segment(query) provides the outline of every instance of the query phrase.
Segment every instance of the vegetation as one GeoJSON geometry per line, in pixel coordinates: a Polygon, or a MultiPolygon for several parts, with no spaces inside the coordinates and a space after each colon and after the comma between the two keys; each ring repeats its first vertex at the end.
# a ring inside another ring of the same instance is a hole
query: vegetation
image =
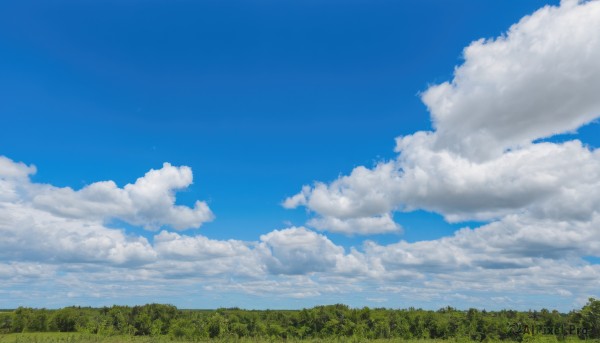
{"type": "MultiPolygon", "coordinates": [[[[224,342],[247,343],[269,343],[283,341],[279,339],[253,338],[227,339],[199,339],[187,340],[173,339],[167,336],[158,337],[140,336],[106,336],[90,335],[74,333],[20,333],[16,334],[0,335],[0,343],[84,343],[121,343],[125,342],[138,343],[165,343],[204,342],[217,343],[224,342]]],[[[303,340],[293,339],[287,339],[283,342],[292,343],[471,343],[469,341],[454,339],[444,340],[420,339],[422,340],[383,339],[371,340],[355,338],[343,338],[313,339],[307,339],[303,340]]],[[[550,340],[545,337],[536,341],[542,343],[558,342],[556,339],[550,340]]],[[[583,341],[576,339],[566,338],[565,343],[579,343],[583,341]]]]}
{"type": "Polygon", "coordinates": [[[0,311],[0,342],[163,342],[175,340],[184,341],[227,341],[250,342],[274,341],[357,342],[376,340],[396,341],[415,340],[445,340],[455,342],[477,341],[482,342],[495,341],[542,342],[575,341],[582,339],[600,339],[600,300],[591,299],[582,309],[565,314],[548,310],[521,312],[511,310],[493,311],[481,311],[474,309],[463,311],[448,307],[433,311],[412,308],[399,310],[380,308],[369,308],[353,309],[343,305],[319,306],[315,308],[289,311],[277,310],[254,311],[234,308],[211,310],[180,310],[170,305],[153,304],[132,307],[120,306],[97,308],[69,307],[57,310],[35,309],[21,307],[13,311],[0,311]]]}

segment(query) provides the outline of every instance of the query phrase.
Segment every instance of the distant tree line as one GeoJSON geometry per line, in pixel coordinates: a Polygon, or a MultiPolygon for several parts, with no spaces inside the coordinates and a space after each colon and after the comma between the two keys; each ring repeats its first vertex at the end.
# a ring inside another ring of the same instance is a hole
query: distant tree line
{"type": "Polygon", "coordinates": [[[407,339],[447,339],[454,338],[478,341],[502,340],[521,341],[535,340],[535,336],[576,339],[600,338],[600,301],[592,298],[582,309],[565,314],[548,310],[521,312],[512,310],[490,311],[471,309],[463,311],[448,307],[434,311],[411,308],[407,309],[365,308],[356,309],[343,305],[318,306],[310,309],[294,310],[243,310],[236,308],[209,310],[181,310],[172,305],[152,304],[141,306],[116,306],[99,308],[79,307],[67,307],[59,310],[37,309],[21,307],[15,310],[0,312],[0,333],[61,331],[66,332],[79,332],[102,335],[120,335],[167,336],[184,339],[233,338],[303,339],[349,337],[372,339],[398,338],[407,339]]]}

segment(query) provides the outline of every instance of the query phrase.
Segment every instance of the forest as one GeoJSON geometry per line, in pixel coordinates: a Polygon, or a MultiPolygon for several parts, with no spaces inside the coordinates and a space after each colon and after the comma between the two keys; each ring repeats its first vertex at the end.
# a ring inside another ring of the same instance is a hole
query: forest
{"type": "Polygon", "coordinates": [[[584,307],[567,313],[544,309],[537,311],[516,311],[512,310],[490,311],[472,309],[460,310],[447,306],[436,311],[419,309],[353,308],[340,304],[297,310],[246,310],[235,308],[222,308],[214,310],[191,310],[179,309],[172,305],[154,304],[139,306],[116,306],[99,308],[81,307],[68,307],[60,309],[39,309],[20,307],[14,310],[0,310],[0,336],[18,333],[43,332],[72,332],[102,337],[119,336],[130,336],[161,337],[173,340],[199,341],[248,339],[277,341],[322,340],[353,338],[360,341],[384,339],[405,340],[419,340],[428,339],[462,341],[508,341],[527,342],[547,338],[551,341],[600,339],[600,300],[590,298],[584,307]]]}

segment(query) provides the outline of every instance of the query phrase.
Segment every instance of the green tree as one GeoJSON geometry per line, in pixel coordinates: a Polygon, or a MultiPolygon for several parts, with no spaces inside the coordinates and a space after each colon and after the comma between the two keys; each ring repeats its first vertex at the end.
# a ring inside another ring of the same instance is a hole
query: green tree
{"type": "Polygon", "coordinates": [[[590,297],[587,304],[582,308],[581,313],[581,317],[583,321],[583,327],[588,329],[588,337],[593,338],[600,338],[600,301],[590,297]]]}
{"type": "Polygon", "coordinates": [[[50,320],[54,329],[61,332],[72,332],[76,330],[78,315],[77,311],[73,307],[68,307],[56,311],[53,313],[50,320]]]}
{"type": "Polygon", "coordinates": [[[8,312],[0,312],[0,334],[6,334],[11,332],[13,318],[13,314],[8,312]]]}

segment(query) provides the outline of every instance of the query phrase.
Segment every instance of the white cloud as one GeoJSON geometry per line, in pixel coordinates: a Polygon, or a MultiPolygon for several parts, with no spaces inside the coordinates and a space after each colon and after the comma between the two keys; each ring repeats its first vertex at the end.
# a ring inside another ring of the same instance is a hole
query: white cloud
{"type": "Polygon", "coordinates": [[[121,265],[129,265],[149,262],[155,259],[156,255],[146,238],[129,236],[120,230],[108,228],[95,221],[76,220],[55,216],[49,213],[35,209],[23,204],[13,204],[1,203],[0,208],[0,259],[11,261],[41,261],[53,263],[73,263],[80,262],[107,263],[121,265]]]}
{"type": "MultiPolygon", "coordinates": [[[[586,262],[579,257],[593,255],[600,251],[600,235],[596,229],[600,223],[600,216],[596,212],[586,221],[575,216],[557,223],[553,218],[540,219],[536,213],[511,215],[476,229],[461,229],[452,236],[436,240],[411,243],[403,241],[388,245],[366,242],[363,247],[346,249],[334,243],[324,235],[302,227],[292,227],[263,234],[258,241],[216,240],[199,235],[189,236],[163,230],[154,236],[151,243],[142,237],[106,227],[98,217],[70,217],[36,206],[31,201],[36,190],[54,189],[49,185],[33,184],[28,178],[32,168],[22,168],[20,173],[4,173],[0,179],[9,189],[23,188],[28,191],[14,193],[17,197],[1,197],[0,205],[0,274],[6,282],[2,294],[8,299],[46,299],[63,307],[66,298],[85,302],[92,298],[105,299],[131,299],[138,297],[181,296],[185,294],[236,292],[261,297],[312,299],[333,297],[344,303],[346,294],[362,297],[366,302],[383,292],[400,291],[398,298],[407,301],[461,301],[465,299],[476,302],[478,298],[467,294],[492,291],[496,297],[511,297],[515,294],[550,294],[569,299],[591,294],[600,284],[600,267],[586,262]],[[29,285],[27,294],[22,291],[24,285],[29,285]]],[[[20,168],[24,165],[10,162],[20,168]]]]}
{"type": "Polygon", "coordinates": [[[173,190],[188,186],[192,180],[191,170],[186,167],[176,168],[166,163],[161,170],[152,170],[134,184],[126,185],[122,190],[111,181],[94,183],[78,191],[67,188],[59,188],[46,184],[33,183],[28,177],[36,171],[34,166],[29,167],[22,163],[16,163],[5,157],[0,158],[0,259],[7,261],[43,261],[49,263],[101,263],[126,266],[150,263],[156,260],[157,252],[144,237],[128,235],[122,230],[108,228],[103,222],[113,218],[117,218],[148,227],[166,224],[176,228],[182,228],[199,225],[202,221],[212,215],[204,203],[194,209],[174,205],[173,190]]]}
{"type": "Polygon", "coordinates": [[[328,184],[319,182],[284,201],[286,208],[305,206],[318,216],[307,223],[323,230],[353,234],[369,234],[382,232],[380,223],[373,221],[372,225],[348,225],[348,218],[367,224],[369,218],[384,218],[394,211],[408,211],[420,209],[441,213],[448,221],[479,220],[493,220],[511,214],[527,211],[543,218],[550,217],[557,219],[589,218],[600,204],[600,153],[575,141],[560,144],[533,142],[537,139],[574,130],[600,116],[600,101],[595,91],[600,85],[600,37],[596,34],[600,29],[600,1],[592,1],[579,4],[565,3],[559,7],[546,6],[512,27],[507,34],[496,39],[475,41],[465,51],[465,62],[457,68],[453,81],[430,87],[422,96],[429,109],[436,129],[432,132],[420,132],[397,139],[398,159],[382,163],[371,169],[362,166],[328,184]]]}
{"type": "Polygon", "coordinates": [[[246,282],[225,283],[221,282],[213,286],[205,287],[209,291],[220,290],[232,291],[265,297],[273,297],[282,298],[284,297],[301,299],[311,297],[319,296],[323,290],[319,284],[307,276],[301,275],[282,275],[276,280],[253,280],[246,282]]]}
{"type": "Polygon", "coordinates": [[[333,217],[328,217],[314,218],[308,221],[308,225],[320,230],[328,231],[336,233],[340,233],[350,235],[357,234],[361,234],[396,233],[401,232],[401,227],[393,221],[393,219],[389,213],[378,216],[353,218],[347,219],[341,219],[333,217]]]}
{"type": "Polygon", "coordinates": [[[435,149],[448,149],[474,160],[480,161],[499,156],[506,149],[529,144],[532,140],[574,130],[598,117],[600,113],[600,103],[596,93],[600,86],[600,35],[600,2],[590,1],[577,5],[573,2],[563,3],[560,7],[546,6],[512,26],[506,34],[493,40],[477,40],[464,50],[464,63],[455,70],[453,80],[429,88],[421,97],[430,111],[436,131],[435,149]]]}
{"type": "MultiPolygon", "coordinates": [[[[343,248],[334,244],[326,237],[304,228],[288,228],[261,236],[258,242],[244,242],[236,240],[215,240],[199,235],[194,236],[182,235],[164,230],[153,237],[153,245],[144,237],[128,234],[123,230],[108,228],[103,222],[110,218],[117,218],[144,225],[153,225],[158,221],[165,223],[175,211],[172,190],[184,187],[191,182],[191,170],[186,167],[176,168],[166,163],[161,170],[152,170],[132,184],[119,188],[111,181],[94,183],[78,191],[67,188],[58,188],[48,184],[34,183],[28,178],[36,169],[2,157],[0,175],[0,237],[0,261],[59,265],[73,273],[117,267],[122,268],[136,267],[139,275],[151,275],[158,279],[220,277],[264,278],[269,275],[302,274],[334,271],[339,263],[341,272],[357,271],[362,267],[356,251],[346,256],[343,248]],[[78,265],[87,265],[79,270],[78,265]]],[[[178,227],[170,220],[171,227],[178,227]]],[[[13,269],[3,268],[2,272],[13,269]]]]}
{"type": "Polygon", "coordinates": [[[387,213],[395,208],[395,191],[386,187],[397,185],[401,180],[392,163],[380,163],[372,170],[361,166],[354,169],[350,175],[342,177],[328,185],[318,182],[309,193],[305,188],[302,194],[307,198],[306,205],[311,209],[323,215],[343,219],[370,217],[376,214],[387,213]]]}
{"type": "Polygon", "coordinates": [[[381,163],[372,169],[358,167],[349,175],[340,178],[330,184],[317,183],[311,191],[306,193],[306,206],[322,217],[308,221],[310,225],[322,230],[352,234],[369,234],[395,231],[389,211],[423,209],[443,214],[448,221],[455,222],[466,220],[490,220],[512,213],[526,210],[537,214],[541,217],[552,217],[557,219],[574,218],[584,219],[592,214],[600,204],[600,152],[584,146],[577,140],[560,144],[550,143],[540,143],[507,152],[495,159],[483,162],[474,162],[446,150],[436,151],[430,148],[431,134],[421,133],[398,140],[403,152],[396,161],[381,163]]]}
{"type": "Polygon", "coordinates": [[[225,241],[213,240],[203,236],[184,236],[171,232],[163,231],[154,237],[154,245],[157,251],[163,256],[175,259],[208,259],[240,255],[240,253],[247,253],[250,249],[245,242],[234,240],[229,240],[225,241]]]}
{"type": "Polygon", "coordinates": [[[0,276],[3,280],[3,286],[7,286],[12,283],[25,282],[31,282],[31,280],[52,276],[56,272],[56,268],[49,267],[38,262],[14,262],[12,263],[0,263],[0,276]]]}
{"type": "Polygon", "coordinates": [[[261,243],[260,247],[264,254],[264,260],[267,267],[270,272],[276,274],[305,274],[313,272],[321,272],[333,270],[336,264],[336,259],[338,255],[343,255],[344,249],[334,244],[326,237],[301,227],[299,228],[293,227],[282,230],[276,230],[260,237],[261,243]]]}
{"type": "Polygon", "coordinates": [[[366,241],[360,256],[370,271],[367,275],[384,283],[400,282],[402,291],[411,294],[417,288],[432,296],[449,291],[447,299],[465,296],[455,292],[498,292],[498,298],[519,298],[514,290],[567,297],[594,294],[594,289],[600,282],[600,267],[583,261],[582,256],[597,256],[600,249],[600,150],[589,147],[576,140],[558,143],[536,141],[560,133],[570,132],[600,117],[600,99],[595,94],[600,85],[600,21],[600,1],[578,2],[562,2],[560,7],[547,6],[514,25],[507,34],[493,40],[478,40],[465,49],[465,62],[456,69],[453,81],[430,87],[422,96],[431,113],[435,131],[419,132],[397,139],[398,158],[369,168],[361,166],[328,184],[319,181],[284,201],[285,208],[304,206],[317,215],[307,223],[321,230],[350,234],[371,234],[381,232],[378,223],[368,224],[367,218],[388,218],[395,211],[427,210],[443,214],[447,221],[484,220],[491,222],[475,229],[463,228],[450,237],[411,243],[403,241],[388,246],[366,241]],[[360,220],[366,225],[352,226],[348,222],[360,220]]]}
{"type": "Polygon", "coordinates": [[[0,176],[3,180],[6,179],[23,179],[28,178],[29,175],[34,174],[36,170],[35,166],[28,166],[22,162],[16,163],[4,156],[0,156],[0,176]]]}
{"type": "Polygon", "coordinates": [[[578,269],[577,264],[586,264],[578,258],[582,256],[597,255],[600,250],[600,232],[596,229],[600,223],[600,215],[596,214],[588,223],[576,220],[557,222],[550,220],[542,220],[524,215],[512,215],[475,229],[465,228],[457,231],[454,235],[435,240],[410,243],[404,241],[384,246],[368,241],[365,246],[365,254],[372,259],[379,259],[386,271],[407,270],[423,271],[433,274],[445,274],[460,271],[469,271],[494,270],[500,274],[502,269],[509,273],[534,268],[542,264],[574,263],[571,269],[578,269]]]}
{"type": "Polygon", "coordinates": [[[28,180],[29,175],[34,174],[37,169],[33,166],[28,166],[23,163],[16,163],[4,156],[0,156],[0,201],[14,201],[22,196],[23,192],[23,184],[27,184],[26,180],[28,180]]]}
{"type": "Polygon", "coordinates": [[[307,197],[310,193],[311,189],[309,186],[303,186],[301,192],[291,197],[285,199],[282,205],[285,208],[290,209],[306,205],[307,197]]]}
{"type": "Polygon", "coordinates": [[[559,219],[588,216],[596,209],[600,199],[596,192],[589,192],[600,187],[600,153],[596,150],[590,150],[578,141],[572,141],[560,144],[550,143],[540,143],[531,145],[526,148],[509,151],[494,159],[484,162],[477,163],[445,150],[439,151],[430,150],[427,145],[427,136],[421,137],[415,136],[403,140],[400,144],[404,147],[397,163],[403,178],[394,187],[400,191],[396,195],[396,200],[407,208],[420,208],[441,213],[450,221],[459,221],[471,219],[487,220],[526,210],[549,214],[559,219]],[[571,201],[577,199],[577,208],[571,201]],[[557,201],[564,205],[555,207],[557,201]]]}
{"type": "Polygon", "coordinates": [[[31,194],[33,205],[56,215],[71,218],[92,218],[100,220],[120,219],[134,225],[139,225],[151,230],[155,230],[165,225],[181,230],[191,228],[197,228],[205,222],[212,220],[214,216],[205,202],[196,201],[193,208],[175,205],[175,190],[186,188],[193,182],[192,170],[188,167],[175,167],[165,162],[162,168],[157,170],[151,170],[133,184],[128,184],[121,189],[112,181],[96,182],[76,191],[68,187],[58,188],[46,185],[36,187],[31,194]]]}
{"type": "Polygon", "coordinates": [[[236,275],[250,277],[262,277],[265,273],[265,268],[258,255],[253,249],[254,244],[235,240],[213,240],[203,236],[187,236],[165,231],[163,231],[154,237],[154,246],[159,256],[159,262],[151,267],[170,277],[209,275],[236,275]]]}

